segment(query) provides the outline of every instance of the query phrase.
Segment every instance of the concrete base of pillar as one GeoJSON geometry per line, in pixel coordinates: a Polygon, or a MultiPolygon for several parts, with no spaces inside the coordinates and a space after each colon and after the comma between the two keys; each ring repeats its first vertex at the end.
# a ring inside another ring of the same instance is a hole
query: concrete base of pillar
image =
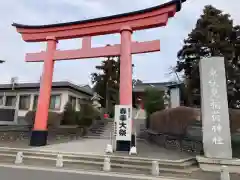
{"type": "Polygon", "coordinates": [[[135,146],[134,146],[132,147],[131,148],[129,154],[130,155],[137,155],[137,150],[135,146]]]}
{"type": "Polygon", "coordinates": [[[123,151],[126,152],[124,151],[129,152],[131,148],[131,141],[123,141],[117,140],[116,143],[116,151],[123,151]]]}
{"type": "Polygon", "coordinates": [[[111,144],[107,144],[107,146],[105,152],[108,153],[113,153],[113,148],[111,144]]]}
{"type": "MultiPolygon", "coordinates": [[[[197,156],[196,158],[199,164],[200,168],[204,171],[221,172],[221,171],[223,168],[223,166],[226,166],[229,173],[239,173],[240,165],[240,161],[239,163],[238,159],[222,159],[210,158],[202,156],[197,156]]],[[[226,169],[225,167],[224,171],[226,169]]]]}
{"type": "Polygon", "coordinates": [[[131,147],[136,147],[136,139],[135,134],[132,134],[131,137],[131,147]]]}
{"type": "Polygon", "coordinates": [[[46,131],[33,130],[31,136],[30,142],[30,146],[45,146],[47,143],[47,139],[48,133],[47,129],[46,131]]]}

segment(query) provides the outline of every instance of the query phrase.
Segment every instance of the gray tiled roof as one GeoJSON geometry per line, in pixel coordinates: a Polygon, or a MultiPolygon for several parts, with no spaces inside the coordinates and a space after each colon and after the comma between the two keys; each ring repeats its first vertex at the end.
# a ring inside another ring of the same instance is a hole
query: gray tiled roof
{"type": "MultiPolygon", "coordinates": [[[[85,93],[92,96],[93,94],[93,90],[88,86],[79,86],[67,81],[60,81],[58,82],[53,82],[52,84],[52,88],[68,88],[81,92],[85,93]]],[[[15,89],[39,89],[40,87],[40,83],[16,83],[14,86],[15,89]]],[[[5,90],[12,89],[12,84],[0,84],[0,90],[5,90]]]]}
{"type": "Polygon", "coordinates": [[[179,82],[181,83],[173,82],[160,82],[162,83],[156,82],[158,83],[144,83],[138,84],[134,87],[133,92],[141,92],[145,91],[146,88],[153,87],[157,88],[161,90],[166,90],[164,89],[175,87],[180,85],[181,84],[183,83],[179,82]]]}
{"type": "MultiPolygon", "coordinates": [[[[61,81],[57,82],[53,82],[52,87],[53,88],[68,88],[81,92],[85,93],[92,96],[94,95],[93,89],[90,86],[86,85],[77,85],[67,81],[61,81]]],[[[133,92],[144,92],[146,88],[153,87],[157,88],[161,90],[165,90],[166,88],[170,88],[176,86],[178,86],[182,83],[170,82],[164,82],[160,83],[159,82],[155,83],[143,83],[135,85],[134,89],[133,87],[133,92]]],[[[16,83],[14,87],[16,89],[39,89],[40,87],[40,83],[16,83]]],[[[0,84],[0,90],[5,90],[12,89],[12,84],[0,84]]]]}

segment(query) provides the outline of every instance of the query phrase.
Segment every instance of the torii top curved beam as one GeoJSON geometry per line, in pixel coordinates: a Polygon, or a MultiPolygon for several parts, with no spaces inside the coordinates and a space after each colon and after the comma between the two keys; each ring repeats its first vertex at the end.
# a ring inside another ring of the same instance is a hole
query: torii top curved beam
{"type": "Polygon", "coordinates": [[[168,19],[174,16],[176,12],[180,11],[182,3],[187,0],[173,0],[161,5],[146,9],[138,11],[116,15],[105,17],[98,18],[87,20],[64,23],[45,25],[26,25],[14,23],[12,24],[22,36],[23,40],[27,42],[37,42],[46,41],[46,37],[53,36],[58,40],[65,39],[79,38],[87,36],[92,36],[103,35],[107,34],[118,33],[123,26],[127,26],[131,27],[133,31],[151,28],[163,26],[167,24],[168,19]]]}

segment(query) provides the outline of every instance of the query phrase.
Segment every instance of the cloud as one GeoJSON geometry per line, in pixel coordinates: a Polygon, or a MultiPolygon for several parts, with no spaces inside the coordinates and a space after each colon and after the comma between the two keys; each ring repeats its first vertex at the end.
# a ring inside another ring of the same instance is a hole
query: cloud
{"type": "MultiPolygon", "coordinates": [[[[67,0],[47,0],[43,1],[23,0],[13,0],[3,1],[0,1],[0,15],[1,19],[0,28],[0,59],[4,59],[8,62],[4,64],[0,64],[0,82],[9,82],[11,77],[18,76],[20,81],[38,81],[42,71],[42,63],[28,63],[24,62],[24,54],[27,52],[36,52],[45,49],[45,43],[28,43],[23,42],[20,36],[11,25],[14,22],[26,24],[46,24],[73,21],[127,12],[142,9],[161,4],[169,0],[131,0],[131,6],[127,0],[116,1],[118,0],[79,0],[75,1],[67,0]]],[[[203,7],[210,2],[206,0],[188,0],[183,6],[182,10],[176,14],[174,18],[170,19],[167,26],[163,28],[158,28],[136,32],[133,36],[134,40],[140,41],[161,39],[161,52],[133,56],[133,61],[135,65],[134,73],[134,77],[147,81],[165,81],[172,78],[166,76],[170,66],[176,64],[176,53],[181,48],[183,40],[195,25],[197,19],[202,12],[203,7]]],[[[95,65],[99,64],[102,59],[90,59],[84,60],[57,62],[55,66],[54,80],[69,80],[81,84],[87,83],[91,72],[95,72],[95,65]]],[[[231,2],[224,0],[212,0],[211,3],[216,7],[231,15],[234,20],[235,24],[240,24],[240,18],[238,14],[240,3],[238,0],[231,0],[231,2]]],[[[117,34],[112,35],[93,37],[93,46],[103,46],[107,44],[115,44],[120,42],[120,36],[117,34]]],[[[59,49],[69,49],[81,47],[81,39],[61,41],[58,46],[59,49]]]]}

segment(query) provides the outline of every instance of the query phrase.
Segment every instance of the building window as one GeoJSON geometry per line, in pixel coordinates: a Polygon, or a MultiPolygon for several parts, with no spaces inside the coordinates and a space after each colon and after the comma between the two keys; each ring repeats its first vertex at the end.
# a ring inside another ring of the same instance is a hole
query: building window
{"type": "Polygon", "coordinates": [[[76,97],[70,96],[69,97],[69,101],[72,106],[73,110],[77,109],[76,108],[76,97]]]}
{"type": "Polygon", "coordinates": [[[0,106],[3,105],[4,102],[3,101],[4,96],[0,96],[0,106]]]}
{"type": "Polygon", "coordinates": [[[30,95],[22,95],[20,96],[19,105],[19,109],[22,110],[28,110],[30,107],[30,95]]]}
{"type": "Polygon", "coordinates": [[[11,107],[15,107],[16,103],[16,96],[6,96],[6,101],[5,106],[11,107]]]}
{"type": "Polygon", "coordinates": [[[54,110],[60,110],[61,102],[61,96],[59,95],[52,95],[50,101],[49,109],[54,110]]]}
{"type": "Polygon", "coordinates": [[[34,98],[33,106],[33,110],[36,110],[37,109],[38,99],[38,95],[35,95],[34,98]]]}
{"type": "MultiPolygon", "coordinates": [[[[49,107],[49,109],[54,110],[60,110],[61,104],[61,96],[59,95],[51,95],[49,107]]],[[[38,99],[38,95],[35,95],[34,97],[33,110],[36,110],[37,109],[38,99]]]]}

